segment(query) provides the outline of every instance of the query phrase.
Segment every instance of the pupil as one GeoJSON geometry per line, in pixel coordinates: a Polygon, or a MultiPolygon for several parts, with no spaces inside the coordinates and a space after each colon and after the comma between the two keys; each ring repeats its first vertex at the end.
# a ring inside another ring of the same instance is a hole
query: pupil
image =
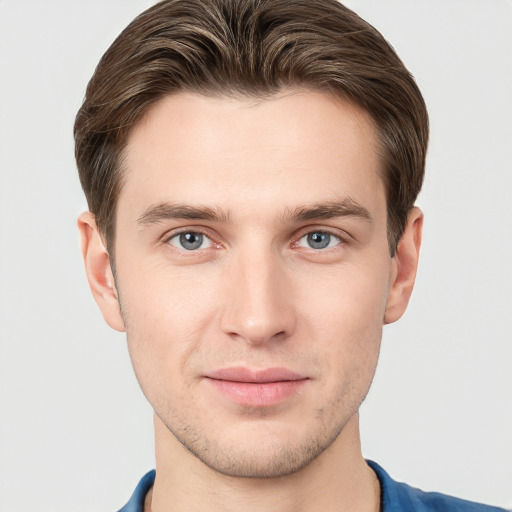
{"type": "Polygon", "coordinates": [[[198,248],[201,246],[203,239],[203,235],[199,233],[184,233],[180,235],[180,245],[187,250],[193,250],[198,248]]]}
{"type": "Polygon", "coordinates": [[[308,237],[308,242],[311,247],[317,249],[321,249],[325,248],[329,245],[330,239],[330,235],[327,233],[315,232],[317,233],[311,233],[308,237]]]}

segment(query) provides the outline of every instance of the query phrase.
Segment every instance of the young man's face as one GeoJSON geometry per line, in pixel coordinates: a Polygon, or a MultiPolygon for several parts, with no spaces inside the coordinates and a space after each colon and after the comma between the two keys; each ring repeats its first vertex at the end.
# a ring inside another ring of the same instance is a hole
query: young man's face
{"type": "MultiPolygon", "coordinates": [[[[118,204],[115,249],[116,283],[110,294],[106,277],[97,299],[109,324],[118,329],[126,329],[130,353],[138,380],[155,411],[160,434],[179,441],[203,462],[220,472],[240,476],[279,476],[298,470],[325,451],[354,417],[372,381],[378,356],[383,323],[397,319],[404,311],[413,284],[403,270],[414,273],[415,263],[406,257],[418,250],[421,215],[417,210],[404,235],[411,238],[403,264],[389,255],[386,227],[386,200],[374,127],[368,115],[350,104],[319,93],[291,91],[268,100],[211,98],[185,93],[167,97],[155,106],[130,135],[124,163],[124,181],[118,204]],[[123,316],[114,301],[117,292],[123,316]]],[[[106,259],[94,263],[98,276],[106,259]]],[[[92,227],[84,238],[97,236],[92,227]]]]}

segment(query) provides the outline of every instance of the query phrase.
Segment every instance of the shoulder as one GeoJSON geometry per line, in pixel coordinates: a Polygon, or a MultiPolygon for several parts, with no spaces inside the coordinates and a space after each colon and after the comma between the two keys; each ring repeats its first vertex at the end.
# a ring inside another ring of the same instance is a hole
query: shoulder
{"type": "Polygon", "coordinates": [[[369,466],[374,470],[378,477],[381,485],[382,512],[491,512],[504,512],[504,509],[465,500],[435,492],[426,492],[403,483],[394,481],[379,465],[372,461],[368,461],[369,466]]]}
{"type": "Polygon", "coordinates": [[[128,502],[125,506],[121,508],[118,512],[144,512],[144,502],[146,495],[151,488],[154,482],[155,478],[155,469],[145,474],[139,482],[128,502]]]}

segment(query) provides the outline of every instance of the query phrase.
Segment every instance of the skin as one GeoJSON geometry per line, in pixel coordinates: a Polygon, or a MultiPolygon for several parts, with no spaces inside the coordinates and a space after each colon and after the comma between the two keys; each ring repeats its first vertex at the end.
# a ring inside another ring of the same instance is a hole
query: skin
{"type": "Polygon", "coordinates": [[[155,413],[157,479],[146,506],[154,511],[190,510],[369,511],[379,509],[379,484],[361,455],[357,411],[368,391],[377,364],[383,325],[397,320],[405,311],[414,283],[421,237],[422,213],[414,207],[395,256],[390,257],[386,229],[386,201],[374,124],[366,112],[343,100],[315,92],[289,90],[269,99],[215,98],[186,93],[166,97],[149,111],[131,133],[125,156],[125,181],[118,202],[115,250],[115,280],[103,239],[90,212],[79,219],[86,270],[93,293],[110,327],[127,333],[129,350],[137,378],[155,413]],[[219,390],[211,376],[216,370],[237,367],[253,371],[279,367],[295,372],[303,380],[296,390],[274,402],[240,403],[219,390]],[[203,244],[194,249],[183,248],[184,235],[203,244]],[[312,244],[316,239],[328,244],[325,248],[312,244]]]}

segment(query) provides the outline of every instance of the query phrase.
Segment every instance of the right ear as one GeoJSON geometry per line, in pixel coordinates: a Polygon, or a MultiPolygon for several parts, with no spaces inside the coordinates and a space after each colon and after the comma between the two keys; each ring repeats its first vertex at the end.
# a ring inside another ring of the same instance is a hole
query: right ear
{"type": "Polygon", "coordinates": [[[109,255],[93,214],[89,211],[81,214],[77,222],[81,238],[81,245],[87,278],[93,295],[108,325],[114,329],[123,332],[125,327],[121,311],[113,273],[111,267],[109,255]]]}

